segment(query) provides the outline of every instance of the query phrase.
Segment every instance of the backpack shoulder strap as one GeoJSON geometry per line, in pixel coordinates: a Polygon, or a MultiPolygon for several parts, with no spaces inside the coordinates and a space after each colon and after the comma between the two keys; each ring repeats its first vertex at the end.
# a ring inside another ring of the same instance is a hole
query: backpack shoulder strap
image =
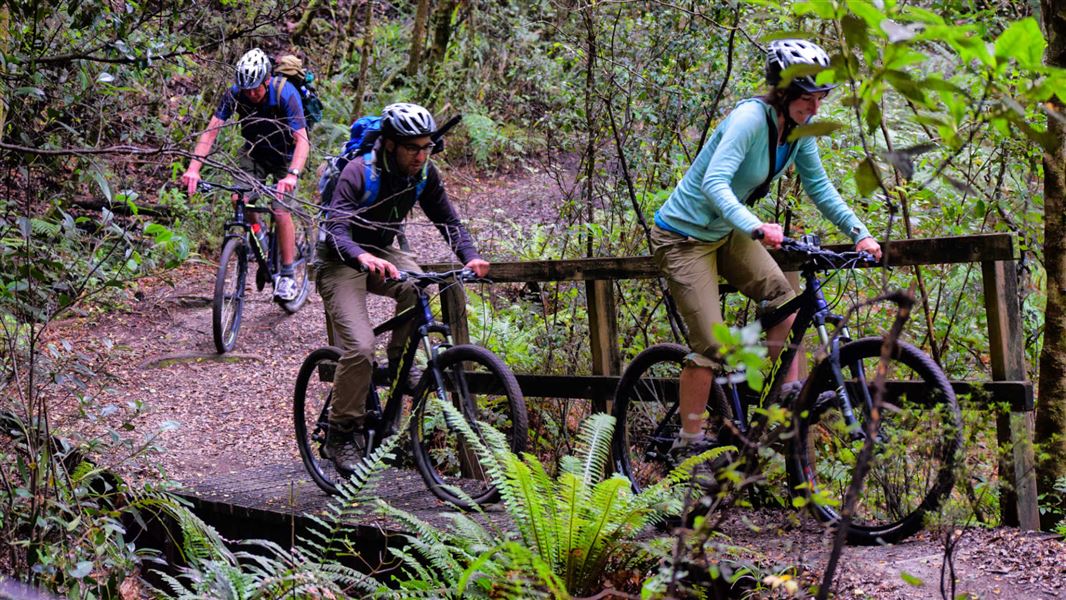
{"type": "Polygon", "coordinates": [[[768,172],[765,180],[750,193],[745,202],[749,207],[768,193],[770,185],[776,172],[776,143],[778,134],[776,124],[771,116],[771,111],[768,105],[764,111],[768,134],[768,172]]]}
{"type": "Polygon", "coordinates": [[[427,186],[428,180],[428,176],[429,162],[428,160],[423,168],[421,180],[415,185],[415,193],[416,201],[421,195],[427,186]]]}
{"type": "Polygon", "coordinates": [[[379,192],[380,184],[380,179],[379,174],[374,167],[374,151],[366,153],[363,157],[364,167],[364,176],[363,180],[364,190],[361,206],[365,207],[375,203],[379,192]]]}
{"type": "Polygon", "coordinates": [[[268,96],[267,100],[269,105],[279,109],[282,106],[281,99],[281,93],[287,80],[284,76],[276,75],[271,77],[270,83],[268,86],[268,96]]]}
{"type": "Polygon", "coordinates": [[[768,143],[769,161],[768,174],[766,180],[767,184],[771,180],[776,172],[776,158],[777,154],[776,150],[778,134],[776,124],[770,114],[769,110],[764,112],[768,128],[768,143]]]}

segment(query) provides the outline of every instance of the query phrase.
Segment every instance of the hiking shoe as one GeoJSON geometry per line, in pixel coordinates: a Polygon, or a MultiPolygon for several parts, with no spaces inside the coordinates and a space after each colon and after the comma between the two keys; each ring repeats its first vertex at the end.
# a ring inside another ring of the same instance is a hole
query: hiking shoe
{"type": "MultiPolygon", "coordinates": [[[[405,381],[400,382],[399,391],[403,394],[413,396],[419,382],[422,376],[423,372],[417,365],[412,365],[409,370],[405,381]]],[[[390,385],[395,378],[396,374],[392,369],[390,365],[400,362],[398,361],[389,361],[385,366],[385,370],[387,374],[388,382],[384,385],[390,385]]]]}
{"type": "Polygon", "coordinates": [[[335,425],[332,425],[327,435],[327,439],[322,452],[324,457],[333,461],[338,471],[343,474],[349,474],[355,471],[358,465],[363,459],[365,447],[365,433],[361,428],[356,428],[349,431],[335,425]]]}
{"type": "Polygon", "coordinates": [[[275,297],[283,301],[288,302],[295,300],[297,297],[297,288],[296,281],[291,277],[283,276],[278,278],[274,293],[275,297]]]}
{"type": "Polygon", "coordinates": [[[804,384],[804,380],[799,380],[797,381],[787,382],[782,385],[779,391],[778,396],[783,406],[789,406],[797,400],[804,384]]]}
{"type": "MultiPolygon", "coordinates": [[[[782,399],[782,406],[789,406],[797,401],[804,385],[805,385],[805,380],[783,383],[778,397],[782,399]]],[[[837,395],[835,390],[827,390],[820,393],[815,403],[815,407],[822,407],[836,400],[837,395]]]]}
{"type": "Polygon", "coordinates": [[[423,372],[421,369],[413,365],[409,371],[406,380],[403,384],[404,387],[402,391],[408,395],[413,396],[420,380],[422,378],[423,372]]]}

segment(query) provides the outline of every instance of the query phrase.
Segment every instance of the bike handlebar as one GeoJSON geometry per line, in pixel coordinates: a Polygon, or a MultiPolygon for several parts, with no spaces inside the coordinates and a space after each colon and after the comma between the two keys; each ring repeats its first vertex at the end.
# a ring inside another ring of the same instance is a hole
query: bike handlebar
{"type": "MultiPolygon", "coordinates": [[[[873,256],[863,251],[852,251],[838,252],[822,247],[816,243],[810,243],[786,237],[782,239],[781,248],[786,251],[804,254],[813,261],[825,261],[830,266],[836,268],[847,268],[859,263],[873,265],[880,264],[873,256]]],[[[757,229],[752,232],[752,240],[763,240],[764,234],[761,229],[757,229]]]]}
{"type": "Polygon", "coordinates": [[[237,185],[225,184],[201,180],[198,187],[202,192],[209,193],[218,190],[224,190],[232,192],[239,195],[240,199],[244,200],[245,204],[250,206],[254,206],[257,200],[264,195],[265,192],[269,192],[274,188],[267,186],[237,185]]]}
{"type": "Polygon", "coordinates": [[[419,287],[424,287],[435,284],[441,284],[446,283],[450,280],[457,280],[466,283],[490,283],[491,279],[480,277],[470,269],[466,267],[443,272],[427,272],[399,271],[399,277],[394,279],[388,280],[401,282],[411,280],[419,287]]]}

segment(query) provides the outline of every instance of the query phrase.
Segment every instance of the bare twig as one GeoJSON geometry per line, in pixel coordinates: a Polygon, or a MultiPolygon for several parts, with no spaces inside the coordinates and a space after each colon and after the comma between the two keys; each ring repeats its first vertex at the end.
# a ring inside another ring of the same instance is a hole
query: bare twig
{"type": "Polygon", "coordinates": [[[910,315],[913,304],[913,288],[909,294],[894,294],[899,302],[899,309],[892,326],[884,338],[874,384],[873,405],[868,419],[864,424],[865,437],[862,449],[857,459],[851,482],[848,487],[835,534],[833,546],[817,595],[818,600],[826,600],[846,541],[848,528],[862,492],[863,482],[872,462],[874,445],[880,425],[886,382],[887,366],[903,328],[910,315]]]}

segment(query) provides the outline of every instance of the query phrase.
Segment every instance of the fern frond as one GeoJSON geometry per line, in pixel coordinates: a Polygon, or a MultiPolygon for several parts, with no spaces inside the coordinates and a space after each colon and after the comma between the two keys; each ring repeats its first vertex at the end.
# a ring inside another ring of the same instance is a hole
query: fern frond
{"type": "Polygon", "coordinates": [[[185,500],[166,492],[147,492],[132,495],[127,510],[143,523],[139,513],[144,510],[155,516],[157,521],[169,529],[168,523],[176,522],[181,533],[175,534],[168,531],[168,535],[181,553],[183,560],[190,564],[199,560],[221,560],[232,563],[234,559],[232,554],[214,528],[208,525],[192,512],[185,500]]]}
{"type": "Polygon", "coordinates": [[[60,235],[62,230],[61,224],[57,222],[49,221],[37,218],[30,218],[30,225],[32,233],[36,236],[45,237],[56,237],[60,235]]]}
{"type": "Polygon", "coordinates": [[[578,464],[581,471],[575,474],[579,475],[586,486],[590,488],[602,479],[610,453],[610,443],[614,429],[615,419],[612,415],[604,413],[595,413],[586,418],[580,428],[575,456],[578,460],[578,464]]]}
{"type": "Polygon", "coordinates": [[[447,516],[451,521],[452,534],[456,537],[463,539],[468,540],[472,549],[476,548],[478,554],[488,547],[492,546],[498,539],[502,537],[501,532],[497,531],[495,533],[491,532],[483,525],[477,521],[462,513],[449,513],[447,516]]]}
{"type": "Polygon", "coordinates": [[[543,507],[542,512],[544,518],[538,525],[545,543],[541,550],[541,555],[545,560],[554,565],[559,554],[560,538],[560,531],[563,515],[558,503],[557,485],[548,474],[543,465],[535,455],[528,453],[523,453],[523,462],[529,469],[534,488],[543,507]]]}
{"type": "MultiPolygon", "coordinates": [[[[337,562],[327,561],[328,562],[319,563],[318,567],[322,572],[327,574],[330,580],[345,589],[355,588],[359,591],[365,593],[371,593],[381,587],[381,583],[373,578],[350,567],[345,566],[337,562]]],[[[326,597],[323,595],[314,595],[311,597],[326,597]]]]}
{"type": "Polygon", "coordinates": [[[554,598],[569,598],[565,585],[552,568],[551,564],[527,546],[513,542],[505,542],[487,550],[471,563],[460,579],[455,592],[461,597],[475,597],[484,596],[486,591],[491,591],[493,597],[533,598],[537,597],[554,598]],[[472,588],[471,584],[481,587],[472,588]]]}
{"type": "Polygon", "coordinates": [[[698,465],[712,461],[727,453],[738,451],[735,446],[730,445],[713,448],[688,458],[674,468],[668,475],[651,487],[667,486],[668,487],[687,481],[691,478],[693,472],[698,465]]]}
{"type": "Polygon", "coordinates": [[[595,485],[590,496],[588,506],[588,523],[582,530],[576,550],[581,553],[574,566],[574,577],[568,580],[570,590],[582,589],[574,585],[583,581],[589,576],[588,566],[595,563],[595,558],[608,542],[607,533],[614,530],[620,516],[619,509],[624,509],[626,503],[624,497],[630,495],[631,485],[626,477],[614,476],[595,485]]]}
{"type": "MultiPolygon", "coordinates": [[[[345,521],[355,520],[360,516],[359,507],[372,501],[371,493],[376,487],[386,468],[386,462],[395,456],[394,452],[401,442],[406,441],[406,436],[402,434],[389,437],[374,451],[360,461],[352,476],[338,486],[338,495],[327,504],[323,518],[312,517],[312,527],[298,538],[297,544],[315,550],[322,556],[337,542],[339,534],[349,527],[345,521]]],[[[407,427],[402,427],[401,431],[407,431],[407,427]]]]}
{"type": "Polygon", "coordinates": [[[377,506],[377,512],[394,520],[404,526],[405,530],[413,534],[404,536],[411,546],[415,548],[424,559],[440,572],[458,572],[461,567],[449,552],[450,544],[445,543],[444,537],[439,530],[410,513],[393,507],[378,499],[377,506]]]}
{"type": "Polygon", "coordinates": [[[504,468],[500,461],[500,457],[505,457],[510,454],[509,445],[504,435],[488,424],[479,422],[478,427],[481,432],[480,436],[476,433],[459,410],[450,403],[435,397],[428,399],[432,409],[443,413],[448,426],[459,432],[465,444],[474,451],[482,468],[494,484],[498,486],[504,479],[504,468]]]}
{"type": "Polygon", "coordinates": [[[515,524],[521,533],[526,544],[544,558],[550,561],[553,554],[549,534],[547,530],[545,500],[552,500],[541,496],[534,481],[529,465],[514,458],[514,469],[510,474],[515,497],[516,505],[508,507],[510,513],[516,520],[515,524]]]}
{"type": "Polygon", "coordinates": [[[556,563],[567,578],[572,571],[574,566],[575,554],[573,550],[578,541],[580,533],[585,524],[584,516],[587,511],[585,499],[589,496],[584,487],[583,481],[578,474],[571,472],[564,472],[560,474],[556,485],[559,517],[559,539],[556,558],[556,563]]]}
{"type": "Polygon", "coordinates": [[[414,579],[436,585],[446,585],[446,582],[441,581],[437,575],[429,570],[419,556],[415,555],[405,549],[389,548],[390,553],[401,561],[407,571],[414,579]]]}

